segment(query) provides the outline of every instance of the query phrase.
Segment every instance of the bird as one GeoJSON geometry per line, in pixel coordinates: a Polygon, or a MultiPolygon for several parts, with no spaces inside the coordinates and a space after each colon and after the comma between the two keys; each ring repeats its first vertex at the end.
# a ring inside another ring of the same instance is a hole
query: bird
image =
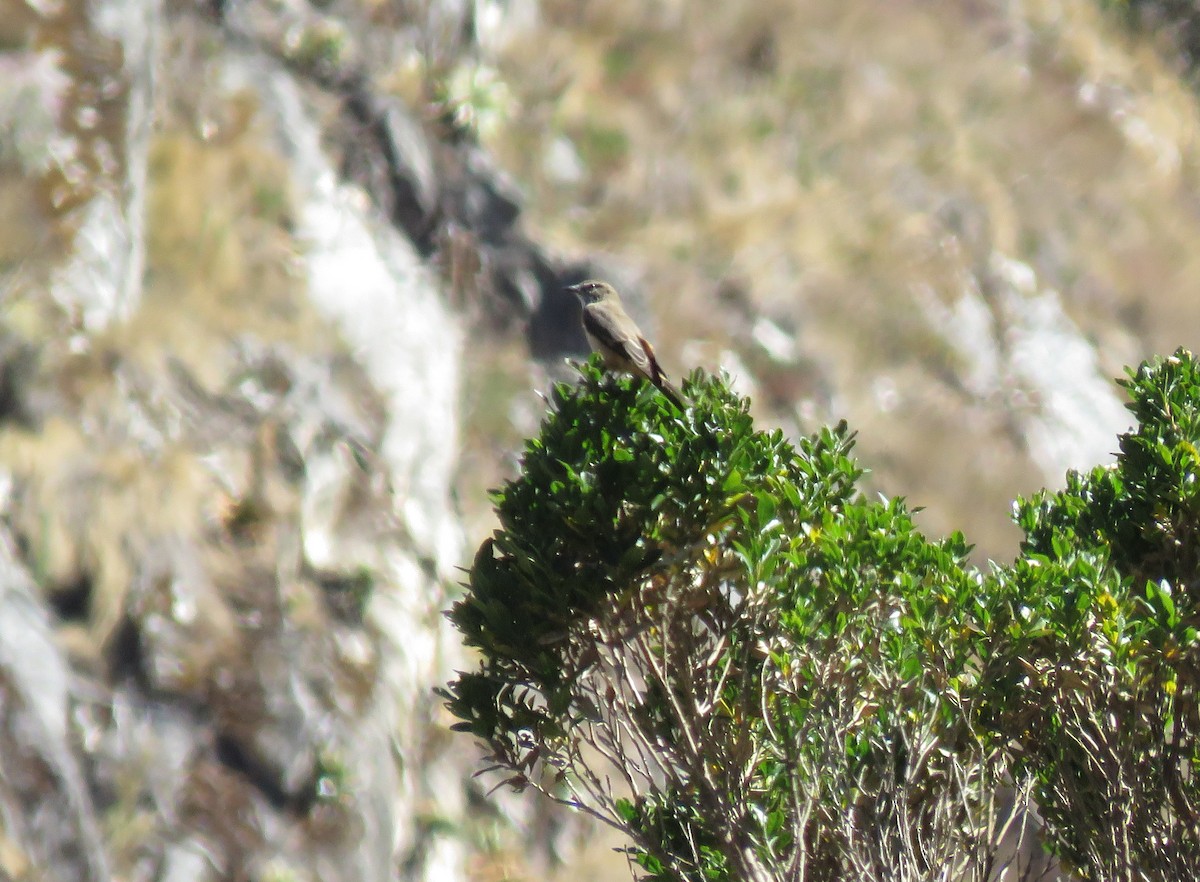
{"type": "Polygon", "coordinates": [[[610,283],[596,280],[588,280],[569,286],[565,290],[576,295],[582,303],[582,322],[585,335],[593,351],[601,354],[605,366],[611,370],[622,371],[650,381],[681,411],[686,408],[686,400],[681,393],[668,379],[658,362],[653,349],[631,317],[624,310],[619,294],[610,283]]]}

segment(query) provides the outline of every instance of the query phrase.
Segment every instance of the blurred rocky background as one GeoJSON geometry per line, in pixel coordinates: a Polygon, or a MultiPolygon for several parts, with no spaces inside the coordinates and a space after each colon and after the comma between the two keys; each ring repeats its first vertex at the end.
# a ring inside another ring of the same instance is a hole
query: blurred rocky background
{"type": "Polygon", "coordinates": [[[627,878],[611,836],[479,777],[470,740],[450,736],[433,688],[470,661],[441,619],[465,563],[491,526],[487,489],[513,473],[521,440],[537,428],[546,387],[584,343],[562,284],[600,274],[621,284],[670,373],[727,369],[765,422],[797,434],[844,417],[856,428],[872,491],[909,497],[933,535],[963,529],[982,564],[1014,555],[1013,496],[1061,483],[1065,469],[1106,461],[1127,421],[1113,377],[1145,356],[1199,343],[1200,123],[1192,71],[1200,25],[1191,3],[1000,0],[906,2],[650,0],[0,0],[0,880],[306,881],[627,878]]]}

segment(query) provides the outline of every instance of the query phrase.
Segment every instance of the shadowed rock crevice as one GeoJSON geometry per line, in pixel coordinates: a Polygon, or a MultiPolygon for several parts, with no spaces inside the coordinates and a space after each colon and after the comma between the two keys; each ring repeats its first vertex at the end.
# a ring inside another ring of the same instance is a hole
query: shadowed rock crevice
{"type": "Polygon", "coordinates": [[[31,378],[36,372],[36,348],[14,334],[7,333],[0,326],[0,424],[11,423],[27,429],[35,428],[33,409],[27,397],[31,378]]]}
{"type": "Polygon", "coordinates": [[[65,621],[84,621],[90,617],[93,586],[91,577],[85,573],[80,573],[64,584],[55,586],[48,591],[47,598],[49,604],[56,616],[65,621]]]}

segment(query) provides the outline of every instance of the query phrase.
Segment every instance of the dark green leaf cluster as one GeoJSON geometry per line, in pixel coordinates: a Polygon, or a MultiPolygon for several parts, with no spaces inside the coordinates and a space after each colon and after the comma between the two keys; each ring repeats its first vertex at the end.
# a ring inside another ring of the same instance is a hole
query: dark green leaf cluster
{"type": "MultiPolygon", "coordinates": [[[[674,792],[663,796],[649,795],[635,801],[623,798],[616,801],[616,813],[628,829],[650,835],[656,844],[654,852],[665,855],[683,855],[692,852],[696,854],[693,877],[703,880],[722,880],[730,878],[730,866],[718,839],[709,828],[702,813],[696,809],[697,801],[684,793],[674,792]]],[[[646,873],[641,882],[675,882],[669,860],[660,859],[647,850],[632,848],[627,851],[646,873]]]]}
{"type": "Polygon", "coordinates": [[[1114,466],[1068,476],[1067,489],[1018,502],[1016,516],[1027,537],[1014,566],[999,573],[989,601],[994,622],[988,662],[989,718],[998,735],[1008,739],[1017,766],[1037,780],[1037,799],[1055,850],[1086,879],[1122,878],[1134,866],[1145,879],[1187,879],[1200,863],[1200,725],[1196,697],[1200,679],[1200,544],[1200,452],[1200,363],[1182,349],[1171,357],[1144,364],[1124,381],[1136,427],[1119,439],[1120,451],[1114,466]]]}
{"type": "Polygon", "coordinates": [[[571,704],[567,633],[657,574],[671,571],[709,532],[721,531],[746,507],[757,503],[748,486],[773,505],[767,487],[785,486],[798,499],[802,493],[812,506],[835,506],[850,492],[858,473],[846,460],[804,468],[780,433],[755,432],[746,401],[735,397],[721,381],[692,383],[693,406],[682,415],[648,383],[606,381],[596,363],[582,365],[583,385],[558,384],[539,437],[526,443],[520,476],[493,495],[501,527],[479,550],[470,573],[469,591],[449,615],[469,646],[478,648],[485,661],[479,674],[462,676],[452,691],[450,707],[479,737],[490,738],[538,720],[552,726],[571,704]],[[544,713],[525,701],[523,713],[511,716],[511,689],[517,684],[533,686],[549,706],[544,713]]]}

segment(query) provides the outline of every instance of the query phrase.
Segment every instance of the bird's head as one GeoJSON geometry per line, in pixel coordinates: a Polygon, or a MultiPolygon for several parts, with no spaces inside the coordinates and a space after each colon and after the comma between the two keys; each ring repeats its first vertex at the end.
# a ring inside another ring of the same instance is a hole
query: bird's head
{"type": "Polygon", "coordinates": [[[606,282],[594,280],[587,280],[571,286],[567,286],[565,290],[576,295],[584,305],[610,300],[619,300],[619,296],[614,288],[606,282]]]}

